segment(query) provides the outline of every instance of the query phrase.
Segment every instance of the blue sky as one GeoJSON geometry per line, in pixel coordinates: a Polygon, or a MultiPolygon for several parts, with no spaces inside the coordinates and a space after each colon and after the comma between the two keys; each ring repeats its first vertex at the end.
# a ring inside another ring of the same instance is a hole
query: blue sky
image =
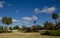
{"type": "MultiPolygon", "coordinates": [[[[60,21],[60,0],[0,0],[0,21],[1,19],[1,18],[5,16],[12,17],[13,21],[12,25],[15,26],[16,25],[23,26],[21,25],[32,26],[33,25],[33,21],[36,20],[37,20],[37,24],[44,25],[44,22],[47,21],[54,23],[55,23],[51,16],[53,12],[55,12],[59,14],[59,19],[58,17],[57,21],[60,21]]],[[[1,26],[2,24],[3,23],[0,24],[1,26]]]]}

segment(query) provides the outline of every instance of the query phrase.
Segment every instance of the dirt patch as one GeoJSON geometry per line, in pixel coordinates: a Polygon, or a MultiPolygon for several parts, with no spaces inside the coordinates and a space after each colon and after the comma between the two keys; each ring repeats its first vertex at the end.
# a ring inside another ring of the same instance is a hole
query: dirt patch
{"type": "Polygon", "coordinates": [[[24,33],[18,32],[15,32],[11,33],[2,33],[0,34],[0,38],[60,38],[60,37],[56,36],[50,36],[40,35],[40,33],[24,33]]]}

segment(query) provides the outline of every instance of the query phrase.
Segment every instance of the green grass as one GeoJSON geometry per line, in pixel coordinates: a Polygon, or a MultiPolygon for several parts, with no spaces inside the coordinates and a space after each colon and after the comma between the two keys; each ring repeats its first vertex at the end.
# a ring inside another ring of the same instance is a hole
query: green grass
{"type": "Polygon", "coordinates": [[[41,34],[46,35],[56,36],[60,36],[60,30],[48,30],[44,33],[41,34]]]}

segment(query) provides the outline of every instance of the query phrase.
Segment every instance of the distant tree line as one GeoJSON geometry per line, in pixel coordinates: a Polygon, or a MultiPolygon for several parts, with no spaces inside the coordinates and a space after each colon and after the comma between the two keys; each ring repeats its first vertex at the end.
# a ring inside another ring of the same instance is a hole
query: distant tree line
{"type": "Polygon", "coordinates": [[[2,31],[6,30],[10,30],[9,29],[12,31],[13,30],[21,30],[22,29],[24,31],[30,31],[34,32],[32,31],[44,30],[60,30],[60,22],[57,22],[57,20],[59,16],[57,13],[53,13],[52,15],[52,19],[56,20],[55,21],[55,24],[52,23],[47,21],[44,23],[44,26],[39,25],[39,23],[38,25],[36,20],[32,21],[34,22],[34,25],[30,27],[28,27],[25,25],[21,26],[23,27],[21,29],[18,25],[11,27],[8,26],[11,24],[12,24],[12,19],[13,18],[9,17],[6,16],[2,18],[2,22],[5,26],[6,27],[0,26],[0,30],[4,30],[2,31]]]}

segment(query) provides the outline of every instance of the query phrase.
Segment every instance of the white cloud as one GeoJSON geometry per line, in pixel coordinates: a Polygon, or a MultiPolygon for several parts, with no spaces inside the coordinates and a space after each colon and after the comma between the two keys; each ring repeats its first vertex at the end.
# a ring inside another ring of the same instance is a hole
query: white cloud
{"type": "Polygon", "coordinates": [[[0,8],[3,8],[5,6],[3,5],[12,6],[12,4],[8,3],[5,2],[7,1],[0,1],[0,8]]]}
{"type": "Polygon", "coordinates": [[[60,17],[60,14],[58,14],[59,15],[60,17]]]}
{"type": "Polygon", "coordinates": [[[19,10],[16,10],[16,13],[19,13],[19,10]]]}
{"type": "Polygon", "coordinates": [[[35,13],[39,13],[39,9],[37,8],[35,8],[34,11],[35,13]]]}
{"type": "Polygon", "coordinates": [[[29,17],[23,17],[22,19],[26,21],[31,21],[33,19],[29,17]]]}
{"type": "Polygon", "coordinates": [[[37,20],[37,16],[33,16],[31,17],[23,17],[22,19],[26,22],[27,21],[28,22],[32,20],[37,20]]]}
{"type": "Polygon", "coordinates": [[[51,7],[47,8],[49,7],[44,7],[41,11],[39,8],[35,8],[34,11],[36,13],[51,13],[55,12],[56,8],[57,7],[51,7]]]}
{"type": "Polygon", "coordinates": [[[37,20],[37,17],[36,16],[32,16],[33,20],[37,20]]]}
{"type": "Polygon", "coordinates": [[[0,8],[3,8],[5,3],[4,1],[0,1],[0,8]]]}
{"type": "Polygon", "coordinates": [[[1,20],[2,20],[1,16],[0,19],[1,20]]]}
{"type": "Polygon", "coordinates": [[[13,19],[12,21],[15,22],[20,22],[20,20],[13,19]]]}

